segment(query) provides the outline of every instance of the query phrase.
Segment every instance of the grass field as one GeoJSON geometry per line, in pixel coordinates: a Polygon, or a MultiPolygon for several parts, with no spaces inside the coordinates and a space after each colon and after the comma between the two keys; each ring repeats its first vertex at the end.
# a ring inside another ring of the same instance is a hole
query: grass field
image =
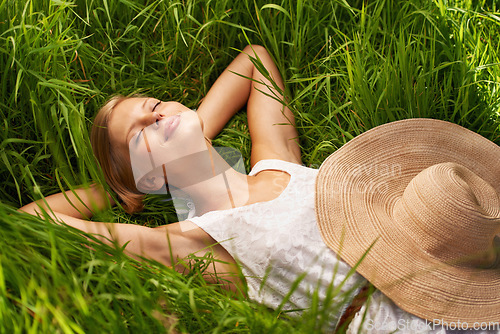
{"type": "MultiPolygon", "coordinates": [[[[175,100],[194,108],[232,58],[249,43],[264,45],[273,56],[286,82],[289,104],[296,117],[305,165],[316,167],[331,153],[355,136],[377,125],[409,117],[432,117],[460,124],[500,144],[500,13],[494,1],[398,0],[363,1],[359,0],[286,0],[269,3],[259,1],[153,0],[74,0],[0,0],[0,256],[0,332],[93,333],[117,332],[148,333],[174,330],[192,333],[290,333],[319,332],[322,312],[313,308],[297,320],[206,285],[201,281],[202,261],[194,263],[191,274],[184,276],[152,263],[139,263],[125,256],[120,249],[94,244],[90,249],[88,240],[75,230],[17,212],[16,208],[47,195],[103,179],[93,159],[88,136],[93,117],[101,104],[114,93],[150,95],[163,100],[175,100]]],[[[129,217],[119,207],[101,214],[96,219],[154,226],[175,220],[175,212],[158,197],[150,196],[144,212],[129,217]]],[[[250,142],[243,111],[235,117],[214,141],[215,145],[235,147],[248,157],[250,142]]]]}

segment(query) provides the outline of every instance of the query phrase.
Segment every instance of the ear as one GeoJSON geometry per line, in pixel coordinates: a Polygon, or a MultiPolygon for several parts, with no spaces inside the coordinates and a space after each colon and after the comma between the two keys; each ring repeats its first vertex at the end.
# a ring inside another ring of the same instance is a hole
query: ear
{"type": "Polygon", "coordinates": [[[167,193],[165,178],[162,171],[162,168],[158,168],[148,173],[142,178],[137,182],[137,188],[140,192],[145,193],[167,193]]]}

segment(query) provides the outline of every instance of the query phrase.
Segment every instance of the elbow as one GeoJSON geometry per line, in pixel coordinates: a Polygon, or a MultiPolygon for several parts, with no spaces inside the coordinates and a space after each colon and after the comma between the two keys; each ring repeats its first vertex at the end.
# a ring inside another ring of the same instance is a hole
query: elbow
{"type": "Polygon", "coordinates": [[[38,213],[35,209],[35,208],[32,204],[28,204],[16,210],[21,213],[26,213],[32,215],[38,215],[38,213]]]}
{"type": "Polygon", "coordinates": [[[243,51],[244,52],[250,55],[257,55],[259,58],[263,56],[264,55],[269,55],[269,54],[265,47],[262,46],[257,44],[251,44],[253,45],[249,45],[244,48],[243,51]]]}
{"type": "Polygon", "coordinates": [[[44,212],[46,212],[46,209],[44,205],[42,206],[41,207],[39,203],[33,202],[28,204],[21,207],[22,208],[17,209],[18,212],[22,213],[26,213],[34,216],[41,217],[43,216],[44,212]]]}

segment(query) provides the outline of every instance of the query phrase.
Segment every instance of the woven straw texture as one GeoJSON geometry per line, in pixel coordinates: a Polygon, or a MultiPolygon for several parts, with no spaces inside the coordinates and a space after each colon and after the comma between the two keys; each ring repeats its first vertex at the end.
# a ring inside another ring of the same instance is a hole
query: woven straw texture
{"type": "Polygon", "coordinates": [[[386,124],[370,130],[355,138],[331,155],[321,166],[316,185],[316,210],[320,232],[326,244],[404,310],[425,319],[466,323],[500,320],[500,266],[494,256],[494,246],[499,247],[498,238],[494,235],[500,232],[500,147],[476,133],[451,123],[428,119],[411,119],[386,124]]]}

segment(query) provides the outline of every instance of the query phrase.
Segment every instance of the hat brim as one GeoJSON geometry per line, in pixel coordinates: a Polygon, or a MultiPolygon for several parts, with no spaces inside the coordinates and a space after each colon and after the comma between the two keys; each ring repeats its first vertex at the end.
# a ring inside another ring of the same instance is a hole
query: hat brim
{"type": "Polygon", "coordinates": [[[500,194],[500,147],[476,133],[452,123],[430,119],[410,119],[386,124],[370,130],[356,137],[326,159],[320,169],[316,183],[316,211],[319,229],[325,243],[373,284],[404,310],[425,319],[452,322],[472,323],[500,319],[500,269],[482,269],[441,262],[423,251],[414,241],[405,239],[393,225],[392,210],[410,181],[424,169],[439,163],[452,162],[465,166],[489,183],[500,194]]]}

